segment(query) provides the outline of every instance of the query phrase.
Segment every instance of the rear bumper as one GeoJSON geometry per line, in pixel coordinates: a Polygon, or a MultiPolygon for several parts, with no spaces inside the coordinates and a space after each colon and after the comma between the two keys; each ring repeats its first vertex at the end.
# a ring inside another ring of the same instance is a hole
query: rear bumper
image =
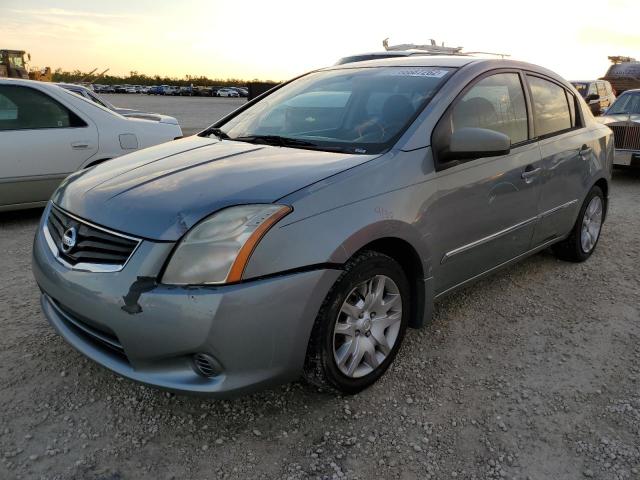
{"type": "Polygon", "coordinates": [[[333,270],[321,270],[298,273],[221,287],[178,287],[156,284],[155,279],[172,244],[144,241],[122,271],[110,273],[81,272],[69,269],[56,260],[44,240],[41,226],[36,237],[33,254],[33,272],[42,292],[41,305],[45,316],[61,336],[77,350],[99,364],[124,377],[143,383],[174,391],[225,397],[295,380],[301,374],[311,328],[324,297],[340,272],[333,270]],[[191,356],[196,353],[205,353],[215,358],[222,370],[213,377],[199,376],[193,368],[191,356]]]}

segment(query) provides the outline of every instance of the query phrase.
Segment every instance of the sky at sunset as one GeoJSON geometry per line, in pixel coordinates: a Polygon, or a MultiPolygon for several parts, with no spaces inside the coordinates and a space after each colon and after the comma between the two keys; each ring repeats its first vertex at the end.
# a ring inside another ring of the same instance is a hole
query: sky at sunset
{"type": "Polygon", "coordinates": [[[281,0],[232,2],[224,0],[140,1],[131,0],[85,1],[0,0],[0,48],[24,49],[32,54],[32,66],[84,70],[111,68],[113,74],[124,74],[134,70],[144,73],[176,76],[197,75],[283,80],[309,70],[332,64],[339,58],[350,54],[382,50],[382,40],[390,36],[390,43],[427,43],[431,37],[450,46],[462,46],[466,49],[510,53],[512,58],[543,65],[568,78],[591,78],[603,76],[609,64],[607,55],[628,55],[640,59],[640,0],[564,0],[525,2],[488,0],[408,1],[404,0],[388,1],[327,0],[315,2],[281,0]]]}

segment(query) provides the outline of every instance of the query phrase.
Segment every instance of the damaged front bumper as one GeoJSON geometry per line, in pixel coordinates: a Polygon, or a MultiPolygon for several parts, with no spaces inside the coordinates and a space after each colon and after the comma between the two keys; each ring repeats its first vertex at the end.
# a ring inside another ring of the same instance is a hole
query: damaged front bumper
{"type": "Polygon", "coordinates": [[[143,240],[123,270],[117,272],[99,273],[74,270],[57,261],[46,243],[41,222],[34,244],[33,255],[33,272],[42,292],[41,305],[46,318],[71,345],[88,357],[118,374],[139,382],[175,391],[206,394],[223,397],[295,380],[302,371],[308,340],[317,312],[329,289],[339,275],[338,270],[318,270],[294,273],[226,286],[181,287],[158,284],[156,279],[174,244],[143,240]],[[205,354],[215,359],[219,367],[213,376],[207,377],[197,374],[193,364],[194,354],[205,354]]]}

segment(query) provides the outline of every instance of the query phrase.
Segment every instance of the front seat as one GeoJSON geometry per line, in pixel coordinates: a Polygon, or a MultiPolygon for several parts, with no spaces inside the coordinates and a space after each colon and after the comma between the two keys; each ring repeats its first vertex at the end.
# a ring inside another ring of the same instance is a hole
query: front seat
{"type": "Polygon", "coordinates": [[[381,113],[381,122],[385,128],[387,138],[396,134],[401,127],[408,122],[415,112],[415,110],[413,106],[406,96],[397,94],[389,97],[384,104],[381,113]]]}
{"type": "Polygon", "coordinates": [[[454,111],[454,115],[453,122],[456,129],[467,127],[483,128],[494,129],[498,122],[498,116],[496,110],[490,101],[481,97],[474,97],[461,102],[454,111]]]}

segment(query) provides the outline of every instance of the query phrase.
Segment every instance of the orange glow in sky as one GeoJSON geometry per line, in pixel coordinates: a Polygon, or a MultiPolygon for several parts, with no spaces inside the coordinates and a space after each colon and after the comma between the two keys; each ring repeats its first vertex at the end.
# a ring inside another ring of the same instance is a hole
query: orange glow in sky
{"type": "Polygon", "coordinates": [[[142,1],[109,0],[105,2],[59,1],[55,5],[41,0],[3,0],[0,4],[0,48],[24,49],[32,54],[32,66],[84,70],[111,68],[113,74],[125,74],[133,70],[148,74],[253,78],[283,80],[310,70],[332,64],[339,58],[351,54],[382,50],[382,40],[390,36],[390,43],[427,43],[432,38],[449,46],[462,46],[469,51],[492,51],[509,53],[512,58],[532,62],[549,68],[569,79],[588,79],[603,76],[608,66],[607,55],[626,55],[640,58],[640,0],[538,0],[531,2],[486,0],[410,1],[400,0],[392,1],[326,0],[311,2],[285,0],[232,2],[224,0],[142,1]]]}

